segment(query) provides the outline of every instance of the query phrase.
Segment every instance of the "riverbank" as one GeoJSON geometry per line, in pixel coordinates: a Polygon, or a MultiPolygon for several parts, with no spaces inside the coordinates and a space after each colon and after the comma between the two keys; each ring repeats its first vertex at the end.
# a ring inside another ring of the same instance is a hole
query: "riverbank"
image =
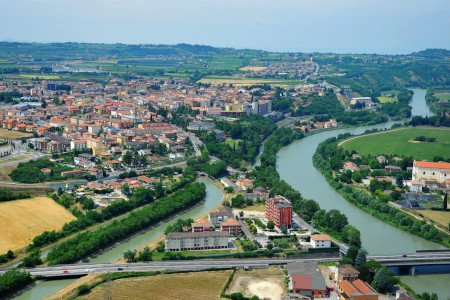
{"type": "Polygon", "coordinates": [[[439,231],[430,225],[425,228],[423,223],[415,218],[410,216],[406,213],[379,200],[359,187],[352,186],[337,180],[329,161],[335,159],[339,160],[342,150],[339,146],[341,139],[348,140],[348,135],[340,138],[331,138],[324,141],[319,145],[313,157],[313,164],[321,173],[326,179],[332,188],[337,192],[345,199],[360,209],[384,222],[409,233],[417,236],[440,244],[445,247],[450,247],[450,237],[447,233],[439,231]],[[327,153],[330,153],[335,156],[328,157],[327,153]]]}

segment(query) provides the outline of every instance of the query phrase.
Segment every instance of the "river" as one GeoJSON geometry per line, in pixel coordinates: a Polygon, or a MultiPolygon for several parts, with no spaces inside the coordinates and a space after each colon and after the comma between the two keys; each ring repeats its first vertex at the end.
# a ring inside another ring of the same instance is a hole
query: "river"
{"type": "MultiPolygon", "coordinates": [[[[350,223],[360,230],[363,247],[373,254],[387,254],[415,252],[420,249],[440,249],[445,247],[415,236],[387,224],[367,214],[350,203],[332,188],[321,173],[313,165],[312,158],[319,144],[328,138],[344,133],[361,134],[367,129],[378,128],[390,128],[394,122],[388,122],[383,124],[354,128],[325,131],[310,135],[285,147],[278,152],[277,170],[282,178],[306,198],[315,199],[323,209],[338,209],[346,215],[350,223]]],[[[431,291],[438,292],[441,299],[449,294],[443,283],[448,279],[448,275],[421,275],[420,277],[406,276],[404,281],[410,284],[419,291],[431,291]]],[[[414,96],[410,104],[413,108],[413,115],[419,115],[428,116],[432,114],[425,103],[425,89],[413,89],[414,96]]]]}
{"type": "MultiPolygon", "coordinates": [[[[201,176],[197,181],[205,183],[206,187],[206,194],[205,201],[199,205],[155,227],[146,231],[142,234],[137,235],[129,240],[117,245],[115,247],[105,251],[101,254],[90,260],[91,263],[105,263],[112,262],[122,257],[123,253],[128,250],[132,250],[143,247],[159,237],[163,234],[165,229],[169,224],[173,224],[178,218],[191,218],[195,219],[211,210],[221,202],[223,197],[223,192],[210,180],[201,176]]],[[[72,283],[76,279],[63,279],[65,280],[43,281],[15,298],[13,299],[26,300],[24,299],[31,300],[42,299],[72,283]]]]}
{"type": "MultiPolygon", "coordinates": [[[[407,233],[382,222],[358,209],[347,201],[331,187],[322,175],[312,164],[312,157],[319,143],[330,137],[343,133],[362,134],[366,129],[377,128],[389,128],[395,122],[388,122],[380,125],[325,131],[311,135],[284,148],[278,154],[277,169],[283,179],[296,189],[301,192],[304,197],[316,200],[322,208],[329,209],[336,208],[346,214],[350,223],[360,229],[363,246],[371,253],[396,253],[413,252],[418,249],[439,249],[443,247],[407,233]]],[[[131,250],[142,247],[162,235],[166,226],[175,222],[175,218],[104,252],[89,261],[96,263],[102,263],[111,262],[121,257],[126,250],[131,250]]],[[[437,291],[441,299],[448,294],[443,283],[448,280],[448,275],[421,275],[420,277],[414,276],[405,276],[405,282],[420,291],[437,291]]],[[[206,178],[201,178],[197,180],[205,183],[207,187],[207,195],[204,203],[176,217],[178,218],[196,218],[218,205],[223,196],[222,191],[206,178]]],[[[46,281],[39,284],[14,299],[41,299],[68,285],[74,280],[60,280],[56,281],[46,281]]],[[[413,115],[419,115],[428,116],[432,114],[425,102],[425,89],[411,89],[415,92],[411,103],[413,115]]]]}

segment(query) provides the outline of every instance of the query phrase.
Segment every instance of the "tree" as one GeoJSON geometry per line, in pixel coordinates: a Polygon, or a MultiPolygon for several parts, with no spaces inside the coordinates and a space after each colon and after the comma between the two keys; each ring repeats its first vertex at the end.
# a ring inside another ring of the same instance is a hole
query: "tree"
{"type": "Polygon", "coordinates": [[[41,257],[41,253],[39,249],[35,249],[25,258],[19,266],[26,267],[34,267],[42,263],[41,257]]]}
{"type": "Polygon", "coordinates": [[[351,246],[348,250],[346,254],[343,257],[341,261],[341,263],[346,264],[352,264],[352,266],[355,262],[356,257],[358,253],[358,248],[353,246],[351,246]]]}
{"type": "Polygon", "coordinates": [[[358,248],[361,246],[360,231],[353,226],[348,224],[348,225],[345,226],[342,232],[343,240],[343,241],[347,243],[351,246],[354,246],[358,248]]]}
{"type": "Polygon", "coordinates": [[[135,262],[136,260],[136,250],[132,251],[133,250],[129,250],[125,252],[124,252],[123,256],[126,261],[126,262],[130,263],[131,262],[135,262]]]}
{"type": "Polygon", "coordinates": [[[444,210],[448,210],[448,194],[446,193],[445,192],[443,204],[443,208],[444,210]]]}
{"type": "Polygon", "coordinates": [[[274,222],[271,220],[270,219],[267,223],[267,228],[271,230],[273,230],[275,226],[274,222]]]}
{"type": "Polygon", "coordinates": [[[149,247],[145,247],[142,252],[138,255],[137,260],[140,261],[152,261],[152,252],[149,247]]]}
{"type": "Polygon", "coordinates": [[[273,244],[271,243],[267,243],[267,249],[272,250],[273,248],[273,244]]]}
{"type": "Polygon", "coordinates": [[[387,267],[383,267],[377,271],[374,277],[374,279],[372,283],[372,287],[373,287],[380,293],[390,293],[393,289],[394,285],[393,274],[387,267]]]}
{"type": "Polygon", "coordinates": [[[127,164],[125,165],[129,165],[131,164],[133,160],[133,156],[131,152],[132,151],[128,151],[123,155],[122,159],[123,163],[127,164]]]}
{"type": "Polygon", "coordinates": [[[400,175],[400,174],[396,176],[396,186],[401,187],[403,187],[404,183],[403,185],[403,179],[404,179],[402,175],[400,175]]]}
{"type": "Polygon", "coordinates": [[[362,248],[361,247],[358,251],[358,253],[355,259],[355,267],[360,271],[364,268],[367,262],[367,251],[362,248]]]}
{"type": "Polygon", "coordinates": [[[288,227],[284,225],[282,225],[280,229],[283,234],[287,234],[288,232],[288,227]]]}

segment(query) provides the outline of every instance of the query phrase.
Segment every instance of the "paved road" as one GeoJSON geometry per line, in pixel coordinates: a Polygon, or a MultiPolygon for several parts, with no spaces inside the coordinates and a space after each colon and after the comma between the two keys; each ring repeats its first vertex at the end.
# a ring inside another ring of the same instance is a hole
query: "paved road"
{"type": "MultiPolygon", "coordinates": [[[[242,259],[220,260],[201,260],[179,261],[169,261],[140,263],[118,264],[106,263],[108,264],[75,264],[51,266],[38,268],[32,268],[24,269],[34,276],[51,277],[79,276],[91,273],[108,272],[136,271],[140,272],[147,271],[193,271],[215,269],[221,269],[242,268],[246,267],[255,268],[264,268],[270,265],[285,264],[289,262],[312,262],[339,261],[341,258],[331,257],[329,258],[291,259],[242,259]]],[[[430,264],[450,264],[450,250],[449,252],[433,253],[428,252],[424,253],[385,255],[368,256],[368,259],[373,259],[385,265],[407,265],[430,264]]],[[[0,275],[4,272],[0,270],[0,275]]]]}

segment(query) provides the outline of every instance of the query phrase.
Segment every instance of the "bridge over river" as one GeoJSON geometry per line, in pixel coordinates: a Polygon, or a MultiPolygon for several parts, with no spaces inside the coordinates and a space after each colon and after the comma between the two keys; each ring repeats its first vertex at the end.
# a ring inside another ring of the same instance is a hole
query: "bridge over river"
{"type": "MultiPolygon", "coordinates": [[[[29,272],[33,276],[49,279],[79,277],[92,273],[138,272],[155,271],[196,271],[216,269],[251,268],[265,268],[271,265],[282,265],[292,261],[307,262],[318,262],[339,261],[340,257],[325,257],[321,258],[291,259],[225,259],[171,261],[136,263],[116,264],[110,263],[88,264],[74,264],[50,266],[44,267],[23,269],[29,272]]],[[[416,267],[421,266],[450,265],[450,250],[448,251],[442,251],[420,252],[410,254],[376,255],[368,256],[367,259],[374,259],[383,265],[404,270],[410,270],[409,273],[413,273],[416,267]]]]}

